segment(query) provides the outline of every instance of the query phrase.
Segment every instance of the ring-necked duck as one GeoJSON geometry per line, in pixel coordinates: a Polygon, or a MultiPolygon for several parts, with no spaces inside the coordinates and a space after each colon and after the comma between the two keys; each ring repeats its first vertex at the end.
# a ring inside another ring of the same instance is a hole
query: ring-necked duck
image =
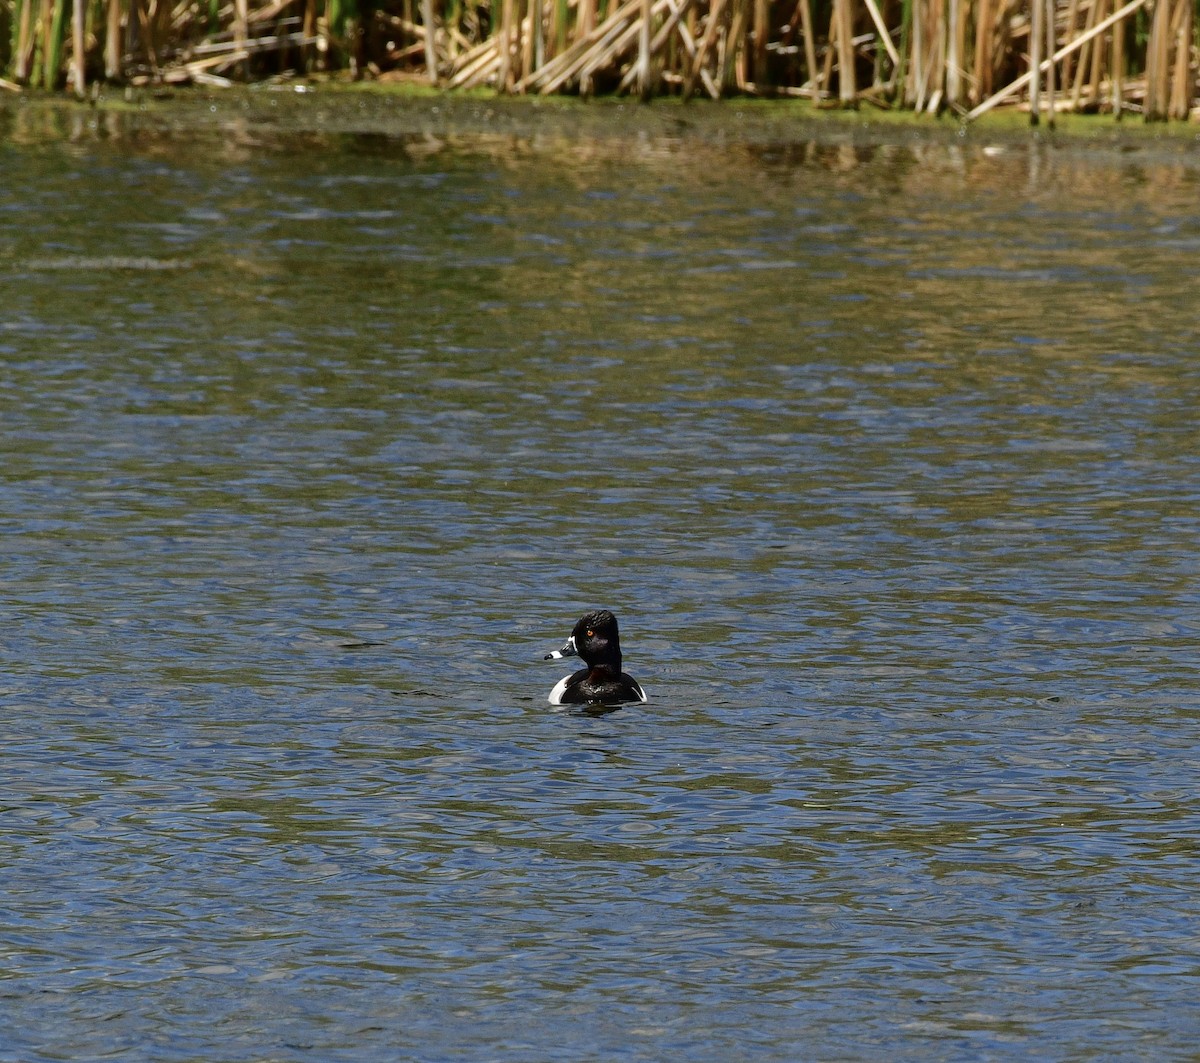
{"type": "Polygon", "coordinates": [[[587,666],[564,678],[550,691],[549,702],[554,705],[600,703],[615,704],[634,701],[647,702],[647,696],[636,680],[621,671],[622,661],[617,620],[613,613],[607,610],[595,610],[584,615],[577,623],[562,649],[545,655],[545,661],[578,655],[587,666]]]}

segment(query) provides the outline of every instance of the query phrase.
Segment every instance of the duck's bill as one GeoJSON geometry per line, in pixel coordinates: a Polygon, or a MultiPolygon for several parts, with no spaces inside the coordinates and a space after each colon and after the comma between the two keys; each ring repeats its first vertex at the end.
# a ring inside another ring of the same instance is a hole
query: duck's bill
{"type": "Polygon", "coordinates": [[[545,656],[543,660],[559,659],[578,655],[578,652],[573,635],[566,642],[560,650],[553,651],[545,656]]]}

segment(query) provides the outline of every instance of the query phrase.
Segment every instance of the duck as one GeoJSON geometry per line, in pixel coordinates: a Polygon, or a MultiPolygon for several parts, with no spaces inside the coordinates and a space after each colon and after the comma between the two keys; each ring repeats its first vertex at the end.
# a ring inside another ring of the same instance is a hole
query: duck
{"type": "Polygon", "coordinates": [[[580,618],[562,648],[545,655],[545,660],[560,659],[572,656],[579,656],[587,666],[562,679],[551,691],[548,698],[550,705],[618,704],[628,702],[647,702],[647,695],[639,683],[623,670],[617,617],[608,609],[598,609],[586,613],[580,618]]]}

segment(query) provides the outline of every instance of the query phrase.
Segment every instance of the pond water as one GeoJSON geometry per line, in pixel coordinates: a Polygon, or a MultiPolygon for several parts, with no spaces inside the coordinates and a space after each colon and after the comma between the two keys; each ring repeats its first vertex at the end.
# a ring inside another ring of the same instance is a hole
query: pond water
{"type": "Polygon", "coordinates": [[[1200,701],[1196,665],[1200,596],[1200,162],[1185,152],[1095,150],[1043,141],[867,136],[713,137],[670,127],[607,136],[519,129],[283,126],[214,106],[213,119],[179,129],[140,116],[6,116],[0,158],[0,519],[3,523],[4,678],[0,684],[0,1060],[396,1060],[1193,1059],[1200,1030],[1200,701]],[[627,665],[651,700],[599,717],[550,711],[545,695],[571,663],[542,661],[593,605],[618,612],[627,665]]]}

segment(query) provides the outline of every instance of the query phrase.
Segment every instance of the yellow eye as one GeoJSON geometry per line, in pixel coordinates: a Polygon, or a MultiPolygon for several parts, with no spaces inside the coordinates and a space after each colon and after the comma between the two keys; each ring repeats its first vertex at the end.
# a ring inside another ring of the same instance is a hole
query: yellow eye
{"type": "Polygon", "coordinates": [[[590,629],[587,629],[586,634],[587,637],[593,637],[594,635],[594,630],[590,629]]]}

